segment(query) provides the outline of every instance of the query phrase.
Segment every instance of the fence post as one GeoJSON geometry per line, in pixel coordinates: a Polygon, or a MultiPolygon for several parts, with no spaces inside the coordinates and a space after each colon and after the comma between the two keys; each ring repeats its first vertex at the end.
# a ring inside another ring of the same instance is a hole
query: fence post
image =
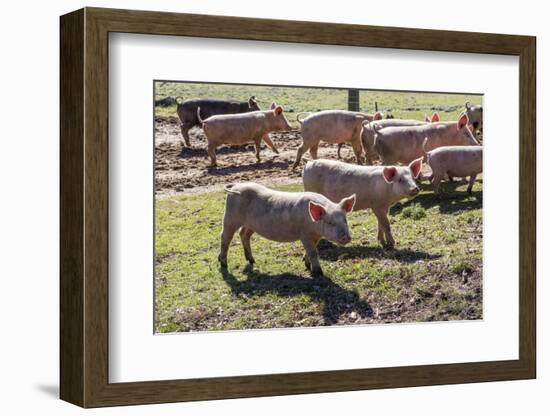
{"type": "Polygon", "coordinates": [[[351,111],[359,111],[360,107],[359,102],[359,90],[355,89],[349,89],[348,92],[348,110],[351,111]]]}

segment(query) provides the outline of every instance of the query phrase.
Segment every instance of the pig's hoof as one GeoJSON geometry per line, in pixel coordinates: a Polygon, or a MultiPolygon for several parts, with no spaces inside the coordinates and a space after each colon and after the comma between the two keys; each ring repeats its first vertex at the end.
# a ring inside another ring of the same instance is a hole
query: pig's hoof
{"type": "Polygon", "coordinates": [[[220,258],[222,257],[218,257],[218,261],[219,261],[221,267],[223,268],[227,268],[227,260],[225,259],[220,258]]]}
{"type": "Polygon", "coordinates": [[[324,275],[322,269],[313,269],[311,272],[312,277],[316,278],[325,276],[324,275]]]}

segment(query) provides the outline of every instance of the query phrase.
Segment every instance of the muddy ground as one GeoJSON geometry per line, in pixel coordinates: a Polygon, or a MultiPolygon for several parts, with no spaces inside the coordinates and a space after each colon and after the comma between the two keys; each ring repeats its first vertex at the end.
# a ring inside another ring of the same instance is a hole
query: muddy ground
{"type": "MultiPolygon", "coordinates": [[[[242,146],[223,146],[217,149],[217,169],[207,168],[210,163],[206,150],[206,139],[201,128],[195,127],[190,132],[191,148],[184,148],[181,143],[182,139],[178,119],[157,117],[155,121],[155,179],[157,196],[168,196],[180,193],[193,193],[218,190],[228,183],[247,181],[253,181],[271,186],[301,182],[301,167],[292,172],[291,167],[295,160],[297,149],[301,142],[301,137],[298,131],[270,133],[270,137],[279,151],[279,156],[264,144],[262,145],[261,162],[257,164],[253,144],[242,146]]],[[[337,146],[321,143],[318,157],[337,159],[337,146]]],[[[342,150],[342,160],[351,163],[356,162],[351,146],[347,145],[342,150]]],[[[311,158],[307,152],[305,158],[311,158]]]]}

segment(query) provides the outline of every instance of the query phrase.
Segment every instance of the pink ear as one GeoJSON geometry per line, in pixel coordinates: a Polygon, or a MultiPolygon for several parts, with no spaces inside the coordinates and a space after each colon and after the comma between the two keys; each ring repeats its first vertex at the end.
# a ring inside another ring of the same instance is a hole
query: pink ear
{"type": "Polygon", "coordinates": [[[311,218],[314,222],[320,220],[325,216],[326,212],[323,206],[322,206],[311,201],[309,203],[309,211],[311,218]]]}
{"type": "Polygon", "coordinates": [[[431,122],[433,123],[438,122],[440,121],[440,117],[438,113],[436,112],[434,113],[433,114],[431,118],[431,122]]]}
{"type": "Polygon", "coordinates": [[[397,174],[397,170],[395,167],[391,166],[387,167],[384,167],[383,172],[383,176],[387,183],[391,183],[394,181],[395,177],[397,174]]]}
{"type": "Polygon", "coordinates": [[[343,199],[340,203],[341,207],[348,213],[352,211],[356,201],[356,194],[355,194],[343,199]]]}
{"type": "Polygon", "coordinates": [[[274,102],[272,102],[271,106],[271,110],[275,109],[277,106],[278,105],[274,102]]]}
{"type": "Polygon", "coordinates": [[[467,114],[463,113],[459,118],[457,124],[457,129],[461,129],[468,124],[469,120],[467,114]]]}
{"type": "Polygon", "coordinates": [[[417,178],[419,175],[421,171],[422,167],[422,160],[423,158],[422,157],[412,161],[409,165],[409,167],[411,170],[414,178],[417,178]]]}
{"type": "Polygon", "coordinates": [[[473,125],[474,124],[469,123],[468,126],[468,127],[472,133],[476,132],[474,131],[475,129],[473,125]]]}
{"type": "Polygon", "coordinates": [[[283,109],[282,106],[277,106],[274,110],[275,115],[281,115],[283,113],[283,109]]]}

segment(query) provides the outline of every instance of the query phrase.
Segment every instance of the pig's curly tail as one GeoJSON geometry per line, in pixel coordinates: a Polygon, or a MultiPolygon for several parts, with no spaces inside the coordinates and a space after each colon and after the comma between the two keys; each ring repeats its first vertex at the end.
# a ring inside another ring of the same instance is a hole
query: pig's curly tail
{"type": "Polygon", "coordinates": [[[305,114],[309,115],[311,113],[309,112],[301,112],[299,113],[298,113],[296,117],[296,121],[301,125],[303,124],[303,118],[301,121],[300,116],[305,114]]]}
{"type": "Polygon", "coordinates": [[[240,196],[240,192],[238,191],[233,190],[232,187],[235,185],[233,184],[228,184],[222,189],[226,192],[228,193],[239,194],[240,196]]]}
{"type": "Polygon", "coordinates": [[[423,142],[422,148],[423,152],[423,163],[428,163],[429,165],[429,152],[426,151],[426,145],[428,141],[428,137],[425,137],[424,141],[423,142]]]}

